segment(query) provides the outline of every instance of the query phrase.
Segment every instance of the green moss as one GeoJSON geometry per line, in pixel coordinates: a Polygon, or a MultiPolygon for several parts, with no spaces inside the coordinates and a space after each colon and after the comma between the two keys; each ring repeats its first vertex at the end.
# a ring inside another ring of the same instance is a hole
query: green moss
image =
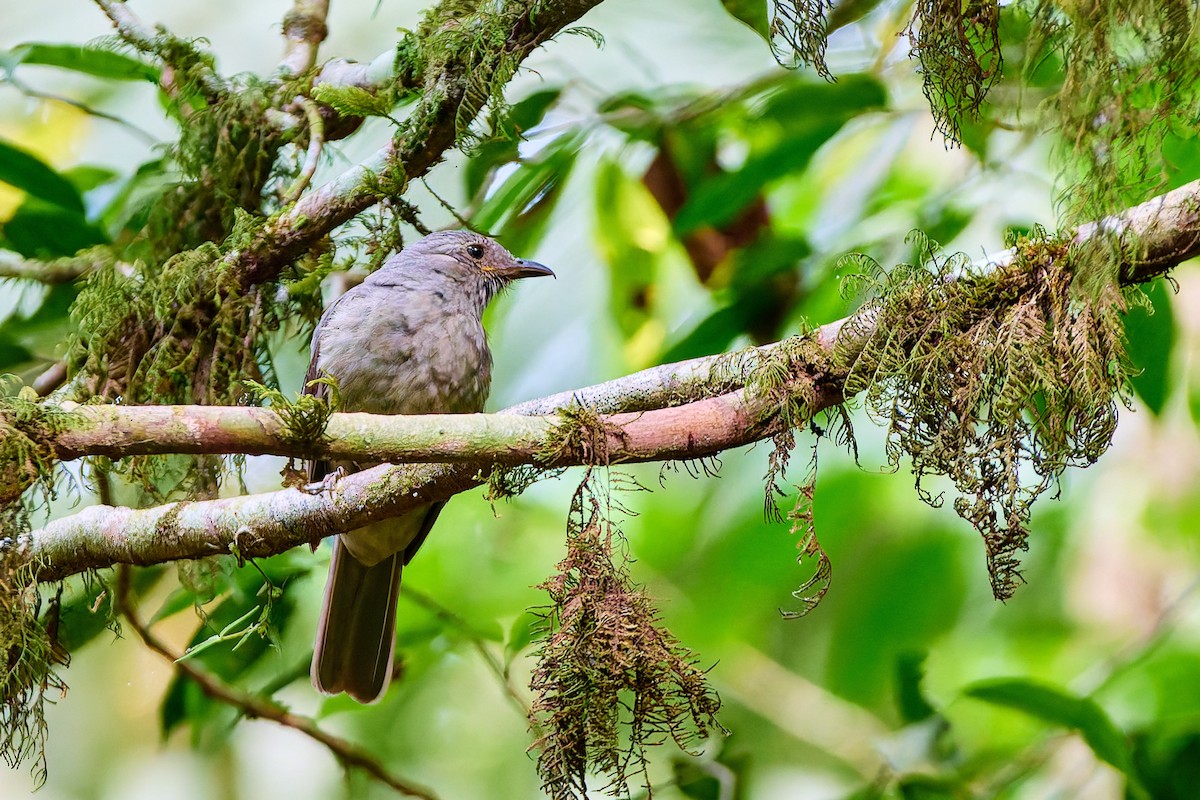
{"type": "Polygon", "coordinates": [[[36,618],[40,602],[37,590],[36,564],[12,539],[0,540],[0,755],[11,769],[30,760],[35,778],[40,784],[46,777],[44,748],[47,732],[45,705],[47,693],[64,693],[67,687],[53,670],[54,661],[62,659],[46,629],[36,618]]]}
{"type": "MultiPolygon", "coordinates": [[[[39,402],[30,390],[23,390],[16,397],[0,398],[0,506],[15,505],[24,491],[38,483],[46,494],[53,494],[53,473],[57,461],[51,441],[54,433],[69,424],[69,414],[39,402]]],[[[14,511],[14,516],[3,520],[6,528],[18,524],[14,511]]]]}
{"type": "Polygon", "coordinates": [[[924,92],[934,118],[935,127],[948,139],[956,142],[961,138],[960,126],[964,119],[977,120],[988,92],[1000,78],[1003,64],[999,31],[1000,7],[994,0],[918,0],[908,30],[912,55],[920,61],[924,92]]]}
{"type": "MultiPolygon", "coordinates": [[[[1185,143],[1196,135],[1196,121],[1200,116],[1200,40],[1195,34],[1195,5],[1177,0],[1084,0],[1073,3],[1038,2],[1033,6],[1033,43],[1045,50],[1059,50],[1066,64],[1065,78],[1049,109],[1060,132],[1064,165],[1060,197],[1067,223],[1073,225],[1111,214],[1166,188],[1168,169],[1162,145],[1169,140],[1185,143]]],[[[1078,268],[1103,270],[1112,260],[1102,257],[1078,268]]],[[[1102,272],[1095,278],[1081,274],[1093,285],[1103,285],[1110,276],[1102,272]]]]}
{"type": "Polygon", "coordinates": [[[326,375],[311,382],[326,385],[331,399],[327,400],[314,394],[302,393],[291,400],[278,390],[250,381],[245,382],[245,388],[258,403],[267,402],[285,424],[280,436],[285,442],[304,447],[314,447],[322,441],[330,416],[341,404],[336,380],[331,376],[326,375]]]}
{"type": "Polygon", "coordinates": [[[543,610],[544,630],[531,683],[535,696],[530,720],[539,737],[534,746],[539,752],[537,765],[545,793],[552,798],[587,798],[589,777],[598,776],[604,791],[617,797],[628,794],[628,782],[639,777],[647,784],[648,748],[670,739],[687,751],[713,732],[723,731],[715,717],[721,703],[692,654],[662,626],[656,608],[630,578],[625,557],[619,553],[621,536],[609,519],[616,506],[598,473],[589,468],[572,502],[567,531],[567,553],[554,576],[540,586],[550,595],[550,606],[543,610]]]}
{"type": "Polygon", "coordinates": [[[1015,243],[1017,256],[1010,266],[990,272],[977,271],[963,254],[944,258],[932,243],[917,237],[925,263],[898,267],[886,275],[867,261],[868,282],[879,294],[846,326],[833,355],[836,365],[846,371],[846,395],[862,394],[867,411],[887,429],[886,456],[893,469],[910,458],[920,497],[937,507],[944,498],[926,489],[929,476],[947,476],[955,486],[954,510],[976,528],[984,540],[993,592],[1001,600],[1010,596],[1021,579],[1018,554],[1027,548],[1032,503],[1053,486],[1066,467],[1091,465],[1110,445],[1127,373],[1120,315],[1126,300],[1113,288],[1096,299],[1074,289],[1072,253],[1064,241],[1041,234],[1015,243]]]}

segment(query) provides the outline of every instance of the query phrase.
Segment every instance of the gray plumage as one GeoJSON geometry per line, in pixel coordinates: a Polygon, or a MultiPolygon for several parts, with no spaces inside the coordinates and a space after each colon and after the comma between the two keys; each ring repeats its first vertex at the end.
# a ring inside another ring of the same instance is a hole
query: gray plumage
{"type": "MultiPolygon", "coordinates": [[[[454,231],[430,234],[392,257],[378,270],[327,308],[314,332],[305,391],[324,395],[329,391],[323,384],[306,385],[326,373],[336,379],[343,410],[388,414],[469,413],[482,411],[490,386],[492,360],[482,325],[482,314],[488,303],[514,279],[554,274],[542,265],[516,258],[491,239],[470,232],[454,231]]],[[[385,691],[391,676],[396,603],[402,570],[422,544],[443,505],[438,503],[413,510],[410,514],[337,535],[317,635],[311,672],[314,687],[327,694],[346,692],[361,702],[375,702],[385,691]]],[[[317,461],[309,467],[311,480],[321,479],[332,465],[317,461]]],[[[350,471],[369,464],[336,464],[350,471]]]]}

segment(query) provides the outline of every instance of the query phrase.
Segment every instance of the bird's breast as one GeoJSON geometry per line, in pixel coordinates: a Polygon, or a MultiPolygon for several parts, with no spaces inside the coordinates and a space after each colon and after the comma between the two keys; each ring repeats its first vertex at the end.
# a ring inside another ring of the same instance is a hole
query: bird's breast
{"type": "Polygon", "coordinates": [[[490,388],[491,358],[478,314],[461,312],[437,302],[383,303],[366,301],[342,309],[329,320],[319,342],[318,367],[336,378],[344,410],[394,414],[447,413],[466,413],[482,411],[490,388]]]}

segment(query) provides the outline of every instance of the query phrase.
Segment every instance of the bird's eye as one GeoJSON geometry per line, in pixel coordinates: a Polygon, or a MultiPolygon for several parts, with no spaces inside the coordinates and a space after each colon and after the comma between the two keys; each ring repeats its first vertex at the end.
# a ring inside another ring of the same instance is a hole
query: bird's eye
{"type": "Polygon", "coordinates": [[[482,245],[478,244],[471,244],[467,246],[466,251],[468,255],[475,259],[481,259],[484,255],[485,251],[482,245]]]}

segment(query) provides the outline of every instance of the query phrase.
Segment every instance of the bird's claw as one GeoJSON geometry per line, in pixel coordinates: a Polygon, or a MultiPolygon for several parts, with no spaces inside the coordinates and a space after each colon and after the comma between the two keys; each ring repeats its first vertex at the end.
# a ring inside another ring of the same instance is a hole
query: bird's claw
{"type": "Polygon", "coordinates": [[[346,476],[347,472],[344,467],[340,466],[329,472],[320,480],[306,484],[301,487],[301,491],[311,495],[316,495],[331,492],[336,482],[346,476]]]}

